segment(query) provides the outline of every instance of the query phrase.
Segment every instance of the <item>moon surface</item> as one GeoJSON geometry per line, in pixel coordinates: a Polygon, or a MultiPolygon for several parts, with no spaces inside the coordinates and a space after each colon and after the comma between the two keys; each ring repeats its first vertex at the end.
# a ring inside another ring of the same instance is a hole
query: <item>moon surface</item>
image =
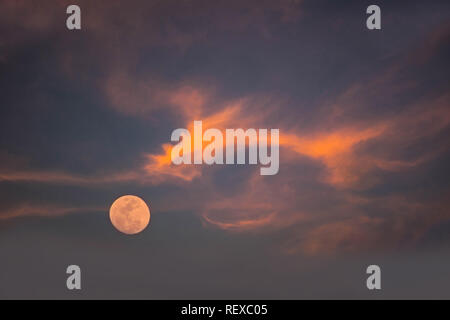
{"type": "Polygon", "coordinates": [[[131,235],[136,234],[144,230],[147,226],[150,220],[150,211],[146,203],[139,197],[131,195],[126,195],[120,197],[113,202],[110,209],[110,218],[111,222],[116,229],[122,233],[131,235]]]}

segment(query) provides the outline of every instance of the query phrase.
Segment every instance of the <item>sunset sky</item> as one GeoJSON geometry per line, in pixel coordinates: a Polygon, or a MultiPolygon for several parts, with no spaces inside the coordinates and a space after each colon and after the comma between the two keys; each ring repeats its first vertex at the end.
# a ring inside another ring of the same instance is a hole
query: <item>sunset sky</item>
{"type": "Polygon", "coordinates": [[[94,1],[0,0],[0,298],[103,298],[182,299],[419,298],[450,298],[450,1],[197,0],[94,1]],[[192,127],[194,120],[202,120],[204,128],[278,128],[280,132],[280,165],[278,175],[261,176],[259,165],[173,165],[170,158],[172,130],[192,127]],[[109,208],[116,198],[129,194],[141,197],[151,210],[151,222],[143,232],[132,236],[119,233],[109,221],[109,208]],[[365,269],[370,263],[381,266],[383,290],[375,293],[367,290],[365,269]],[[67,265],[78,264],[82,271],[82,291],[73,293],[65,288],[67,265]],[[66,28],[66,6],[77,3],[81,8],[82,30],[70,31],[66,28]],[[366,29],[366,7],[375,3],[381,7],[382,30],[366,29]]]}

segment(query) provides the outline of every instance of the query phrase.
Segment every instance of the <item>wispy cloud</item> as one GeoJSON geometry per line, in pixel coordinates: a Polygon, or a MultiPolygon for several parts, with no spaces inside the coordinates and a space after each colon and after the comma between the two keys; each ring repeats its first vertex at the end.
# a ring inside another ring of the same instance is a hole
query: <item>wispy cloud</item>
{"type": "Polygon", "coordinates": [[[22,205],[8,209],[4,209],[0,210],[0,221],[10,219],[28,216],[32,216],[51,217],[77,213],[88,212],[107,212],[107,208],[95,207],[68,207],[53,205],[45,206],[28,204],[30,205],[22,205]]]}

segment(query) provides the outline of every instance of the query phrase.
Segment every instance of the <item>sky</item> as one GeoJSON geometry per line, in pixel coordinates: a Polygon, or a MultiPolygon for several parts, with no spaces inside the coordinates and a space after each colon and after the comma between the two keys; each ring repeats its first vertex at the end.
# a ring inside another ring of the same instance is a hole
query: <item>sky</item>
{"type": "Polygon", "coordinates": [[[450,82],[448,77],[450,49],[450,3],[446,1],[376,1],[381,10],[381,30],[366,29],[366,9],[373,1],[278,0],[213,1],[179,0],[40,1],[0,0],[0,299],[380,299],[450,298],[450,169],[450,82]],[[202,120],[204,128],[279,128],[280,165],[277,175],[260,175],[260,165],[172,165],[171,160],[171,133],[178,128],[193,128],[193,120],[202,120]],[[116,198],[129,194],[139,196],[148,204],[152,215],[149,226],[137,235],[118,233],[109,220],[109,208],[116,198]],[[382,269],[382,291],[369,291],[366,287],[366,268],[373,263],[382,269]],[[82,290],[73,292],[66,289],[66,267],[72,264],[81,266],[82,290]],[[81,30],[66,29],[67,5],[76,3],[81,9],[81,30]]]}

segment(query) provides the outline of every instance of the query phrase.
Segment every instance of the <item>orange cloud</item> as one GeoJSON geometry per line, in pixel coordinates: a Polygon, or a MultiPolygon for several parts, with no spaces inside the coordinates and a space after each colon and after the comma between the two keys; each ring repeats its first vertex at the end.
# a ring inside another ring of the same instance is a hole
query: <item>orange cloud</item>
{"type": "MultiPolygon", "coordinates": [[[[222,110],[208,114],[202,109],[204,102],[204,98],[195,91],[185,91],[183,90],[176,93],[173,97],[177,103],[192,102],[194,107],[186,107],[179,111],[186,120],[185,128],[191,132],[191,146],[194,146],[193,125],[193,120],[202,120],[202,129],[204,131],[210,128],[216,128],[223,131],[227,128],[245,128],[253,125],[261,115],[246,114],[245,111],[248,100],[244,99],[238,100],[224,105],[222,110]],[[185,112],[190,109],[190,113],[185,112]]],[[[162,144],[162,153],[154,154],[146,154],[148,160],[144,167],[146,173],[160,183],[178,180],[189,182],[202,174],[202,170],[201,166],[191,165],[176,165],[172,164],[171,157],[172,144],[162,144]]]]}
{"type": "MultiPolygon", "coordinates": [[[[227,218],[229,220],[220,220],[225,217],[211,217],[211,211],[215,209],[214,206],[208,208],[208,214],[204,214],[203,217],[207,223],[215,226],[225,230],[234,231],[243,231],[259,229],[271,225],[275,220],[277,215],[275,213],[271,213],[266,215],[259,214],[253,217],[249,217],[246,213],[246,208],[232,206],[221,208],[222,209],[227,209],[229,214],[227,218]],[[240,216],[237,218],[230,218],[231,213],[237,212],[240,216]]],[[[252,209],[256,209],[253,206],[252,209]]]]}
{"type": "Polygon", "coordinates": [[[171,157],[172,144],[165,144],[161,147],[163,148],[163,153],[159,154],[150,154],[146,155],[148,162],[144,165],[144,169],[147,175],[152,178],[154,183],[161,183],[169,181],[175,181],[180,180],[186,182],[190,182],[195,178],[201,175],[201,170],[199,166],[190,165],[188,166],[176,165],[172,164],[171,157]]]}
{"type": "Polygon", "coordinates": [[[122,182],[138,180],[139,174],[138,172],[113,173],[100,176],[82,176],[63,172],[41,171],[12,171],[10,172],[6,172],[0,173],[0,181],[9,181],[18,182],[22,181],[27,182],[34,182],[78,185],[97,184],[116,182],[122,182]]]}
{"type": "Polygon", "coordinates": [[[353,151],[355,146],[372,138],[378,137],[385,132],[385,125],[381,124],[368,128],[359,129],[357,128],[344,128],[329,132],[320,132],[309,135],[285,134],[280,136],[280,146],[288,148],[300,155],[306,156],[323,162],[327,166],[328,173],[326,177],[326,181],[331,184],[337,186],[348,186],[358,181],[360,172],[363,168],[364,164],[357,161],[363,162],[363,159],[357,159],[353,151]],[[351,170],[358,166],[359,170],[351,170]]]}
{"type": "Polygon", "coordinates": [[[448,107],[450,100],[450,95],[446,94],[426,103],[419,103],[406,111],[394,117],[386,119],[376,119],[371,123],[365,122],[355,123],[334,129],[312,133],[286,133],[280,136],[280,145],[293,151],[299,155],[306,156],[321,161],[327,168],[326,182],[337,187],[350,187],[355,186],[360,187],[369,186],[377,182],[366,175],[376,168],[389,171],[396,171],[410,169],[433,158],[445,150],[445,146],[417,155],[408,160],[392,159],[393,154],[377,155],[366,153],[358,153],[356,148],[372,140],[389,145],[397,145],[399,150],[408,144],[420,139],[437,134],[450,125],[450,114],[448,107]]]}
{"type": "Polygon", "coordinates": [[[4,220],[26,216],[41,216],[45,217],[56,216],[82,212],[106,212],[109,210],[107,208],[93,207],[71,207],[53,206],[31,205],[20,205],[20,206],[8,209],[0,210],[0,220],[4,220]]]}

